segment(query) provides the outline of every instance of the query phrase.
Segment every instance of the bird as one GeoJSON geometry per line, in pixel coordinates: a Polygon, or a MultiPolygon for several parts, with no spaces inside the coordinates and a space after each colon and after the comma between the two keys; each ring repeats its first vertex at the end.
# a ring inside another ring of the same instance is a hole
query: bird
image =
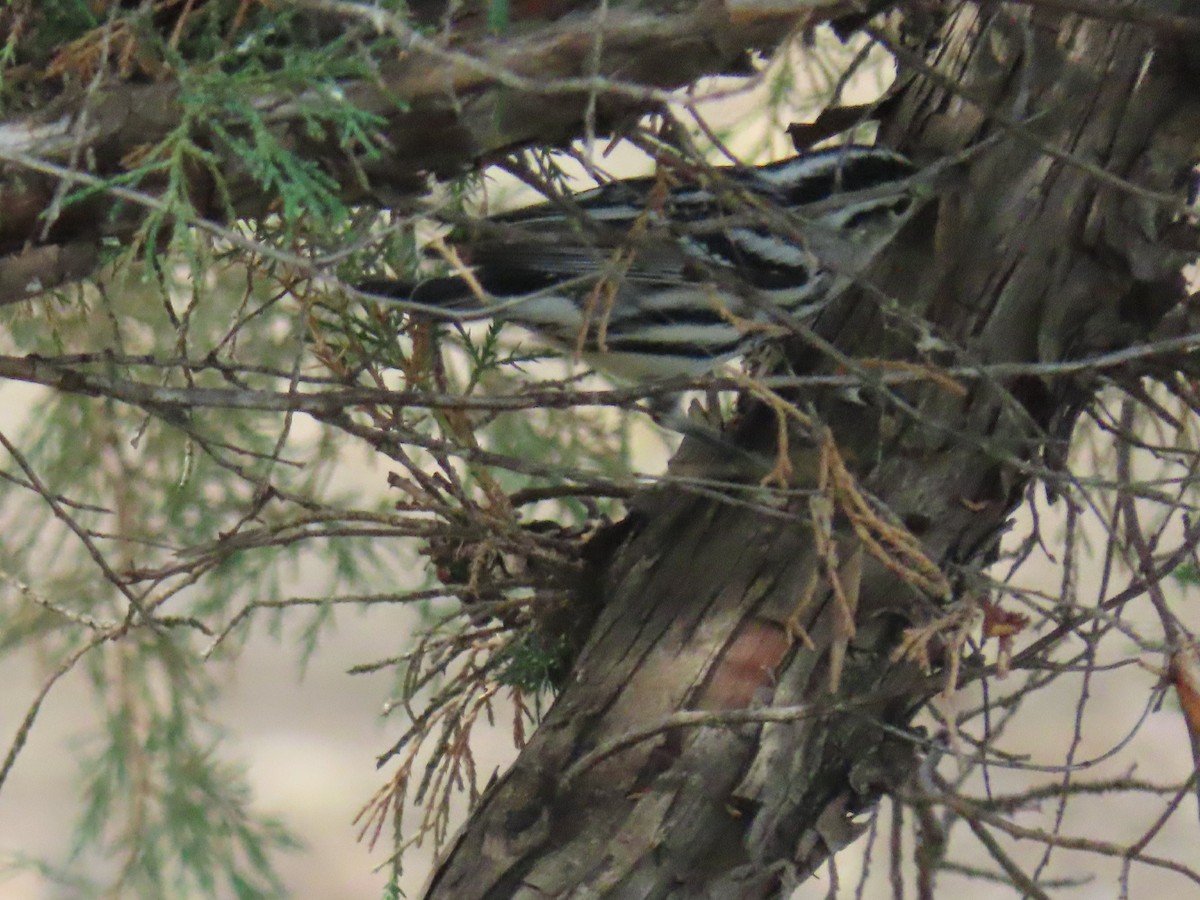
{"type": "Polygon", "coordinates": [[[628,382],[704,374],[786,332],[796,322],[809,323],[852,283],[911,215],[917,204],[914,165],[900,153],[881,146],[849,144],[807,152],[766,165],[707,168],[693,179],[646,176],[617,180],[590,190],[481,219],[452,240],[460,271],[417,280],[371,279],[357,285],[366,295],[449,317],[485,315],[524,326],[548,344],[577,354],[593,369],[628,382]]]}

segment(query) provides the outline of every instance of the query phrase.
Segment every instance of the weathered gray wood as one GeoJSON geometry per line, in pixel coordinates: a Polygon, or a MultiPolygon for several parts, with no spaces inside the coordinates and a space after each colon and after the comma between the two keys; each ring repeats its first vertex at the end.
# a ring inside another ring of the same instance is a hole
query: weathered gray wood
{"type": "MultiPolygon", "coordinates": [[[[903,726],[932,689],[912,663],[892,659],[902,626],[935,617],[947,598],[928,596],[865,554],[857,618],[838,693],[830,695],[831,654],[838,647],[838,609],[824,585],[799,620],[816,649],[790,638],[785,625],[804,597],[819,562],[803,496],[781,508],[792,521],[667,486],[642,497],[630,535],[604,567],[606,605],[554,708],[509,773],[490,790],[432,879],[427,898],[656,897],[779,897],[855,834],[851,815],[909,775],[911,755],[879,726],[903,726]],[[808,708],[812,713],[789,722],[672,728],[617,750],[583,771],[579,763],[598,747],[661,723],[678,710],[741,712],[763,706],[808,708]]],[[[868,291],[820,323],[821,334],[850,356],[913,355],[904,315],[923,318],[948,349],[933,355],[938,362],[1046,362],[1143,340],[1165,310],[1141,302],[1147,295],[1177,295],[1177,256],[1154,243],[1171,211],[1045,153],[1052,147],[1157,193],[1175,191],[1200,149],[1200,114],[1179,49],[1148,30],[1062,16],[997,14],[966,6],[946,22],[926,60],[936,75],[913,82],[884,125],[887,139],[920,155],[947,155],[997,135],[964,165],[965,175],[939,198],[937,217],[923,216],[873,279],[907,313],[884,316],[868,291]],[[987,113],[1027,123],[1011,134],[987,113]]],[[[973,380],[962,394],[933,383],[901,392],[916,416],[890,404],[874,414],[824,396],[812,398],[854,462],[861,484],[919,536],[924,551],[965,592],[1030,478],[1045,475],[1041,455],[1075,410],[1071,389],[1027,376],[1005,381],[973,380]]],[[[798,451],[799,487],[812,487],[812,458],[798,451]]],[[[843,561],[855,553],[856,541],[842,524],[838,539],[843,561]]],[[[769,416],[749,439],[771,429],[769,416]]]]}

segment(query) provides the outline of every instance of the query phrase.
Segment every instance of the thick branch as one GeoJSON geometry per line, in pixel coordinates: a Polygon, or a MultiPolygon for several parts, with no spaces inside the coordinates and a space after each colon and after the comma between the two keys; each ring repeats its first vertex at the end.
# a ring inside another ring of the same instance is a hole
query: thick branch
{"type": "MultiPolygon", "coordinates": [[[[303,160],[315,160],[340,187],[343,201],[388,207],[423,188],[422,172],[459,173],[492,156],[529,143],[562,144],[581,133],[588,110],[602,125],[673,99],[670,90],[735,66],[749,49],[772,49],[796,27],[835,10],[835,0],[800,0],[767,4],[707,2],[679,5],[653,3],[596,10],[590,2],[565,5],[553,22],[524,22],[499,38],[473,18],[428,38],[399,15],[372,4],[324,0],[303,0],[298,4],[339,20],[345,28],[366,26],[395,38],[392,57],[374,61],[375,78],[340,83],[337,96],[284,94],[248,97],[279,143],[303,160]],[[375,155],[312,129],[312,107],[346,102],[379,118],[375,155]]],[[[107,178],[121,175],[150,148],[189,121],[178,82],[132,83],[111,79],[88,90],[67,92],[40,111],[0,123],[0,231],[0,305],[90,273],[102,238],[130,239],[148,214],[144,205],[117,202],[104,191],[55,209],[61,179],[30,167],[35,162],[74,167],[85,161],[88,174],[107,178]]],[[[189,138],[217,157],[210,167],[189,169],[184,187],[200,218],[261,217],[279,199],[204,122],[191,122],[189,138]],[[224,182],[217,191],[213,172],[224,182]]],[[[152,199],[164,188],[157,179],[145,178],[135,187],[152,199]]],[[[242,125],[236,120],[223,125],[236,131],[242,125]]]]}

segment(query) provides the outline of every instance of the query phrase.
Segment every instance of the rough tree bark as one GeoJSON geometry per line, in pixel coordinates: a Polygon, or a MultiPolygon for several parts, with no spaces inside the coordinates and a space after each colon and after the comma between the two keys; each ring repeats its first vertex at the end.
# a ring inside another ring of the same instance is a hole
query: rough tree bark
{"type": "MultiPolygon", "coordinates": [[[[891,513],[870,525],[850,493],[826,486],[815,506],[831,513],[842,589],[857,605],[853,637],[833,592],[812,498],[817,479],[812,436],[793,436],[797,495],[769,513],[665,486],[640,497],[623,542],[599,563],[604,607],[556,704],[509,773],[490,789],[432,878],[428,898],[589,897],[776,897],[810,873],[856,833],[856,814],[909,776],[919,740],[902,730],[941,682],[894,653],[906,628],[934,622],[954,600],[980,590],[975,578],[1031,478],[1054,479],[1054,459],[1091,382],[1023,376],[935,380],[871,396],[864,407],[831,396],[809,396],[864,490],[891,513]],[[894,530],[904,526],[946,576],[940,580],[894,530]],[[747,722],[756,710],[779,709],[777,722],[747,722]]],[[[1040,10],[964,5],[944,22],[915,61],[925,65],[885,115],[884,138],[924,161],[978,146],[869,282],[817,325],[819,336],[850,359],[918,360],[931,364],[1051,363],[1144,341],[1181,299],[1180,254],[1164,245],[1173,210],[1200,147],[1200,106],[1182,45],[1153,30],[1040,10]]],[[[739,438],[759,447],[774,421],[760,410],[745,414],[739,438]]],[[[834,368],[829,356],[810,347],[799,354],[809,371],[834,368]]]]}

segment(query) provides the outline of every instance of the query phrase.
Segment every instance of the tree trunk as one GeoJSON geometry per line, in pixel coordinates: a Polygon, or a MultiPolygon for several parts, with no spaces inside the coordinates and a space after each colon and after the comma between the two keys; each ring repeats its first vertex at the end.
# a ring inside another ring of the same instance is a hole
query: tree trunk
{"type": "MultiPolygon", "coordinates": [[[[833,392],[804,394],[840,447],[821,454],[822,428],[794,429],[792,488],[784,501],[749,482],[723,498],[665,485],[639,498],[624,540],[601,564],[604,607],[555,705],[510,772],[490,789],[433,877],[426,897],[780,897],[853,837],[877,796],[906,781],[923,743],[903,729],[943,680],[920,671],[921,650],[939,665],[949,653],[942,617],[985,589],[978,575],[1031,479],[1054,480],[1062,443],[1096,373],[1053,379],[1002,368],[883,387],[884,360],[934,365],[1051,364],[1146,340],[1181,297],[1180,256],[1161,241],[1200,145],[1200,109],[1183,48],[1151,29],[1021,8],[965,6],[940,25],[887,116],[884,137],[924,162],[975,148],[862,287],[822,318],[798,357],[805,371],[852,371],[864,359],[864,405],[833,392]],[[838,477],[843,460],[857,482],[838,477]]],[[[744,401],[738,440],[761,449],[776,427],[773,413],[744,401]]]]}

